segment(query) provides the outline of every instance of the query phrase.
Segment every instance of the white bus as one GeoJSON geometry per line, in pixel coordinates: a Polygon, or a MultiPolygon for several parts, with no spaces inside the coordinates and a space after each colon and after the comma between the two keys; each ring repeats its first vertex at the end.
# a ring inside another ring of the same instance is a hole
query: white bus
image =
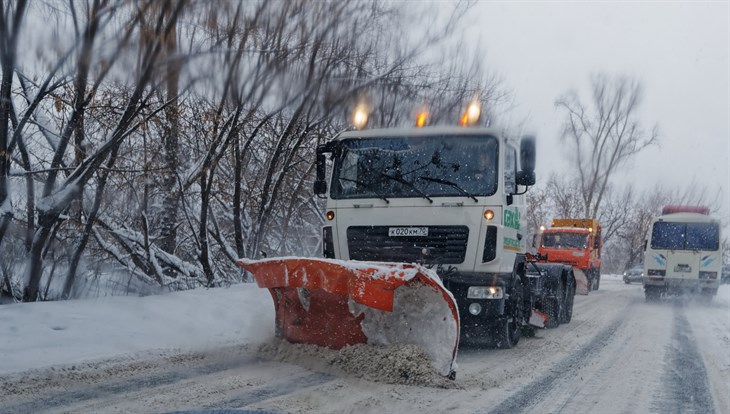
{"type": "Polygon", "coordinates": [[[645,251],[644,264],[644,277],[643,282],[646,299],[650,301],[658,299],[664,295],[673,295],[685,293],[698,293],[703,298],[709,300],[716,295],[720,282],[722,263],[722,255],[720,243],[720,222],[709,216],[709,209],[705,207],[675,206],[668,206],[663,209],[662,215],[653,220],[645,251]]]}

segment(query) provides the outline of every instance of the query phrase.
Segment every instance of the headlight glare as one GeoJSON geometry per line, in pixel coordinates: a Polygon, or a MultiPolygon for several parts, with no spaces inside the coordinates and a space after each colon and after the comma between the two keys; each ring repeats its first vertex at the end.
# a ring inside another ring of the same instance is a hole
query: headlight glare
{"type": "Polygon", "coordinates": [[[501,287],[487,286],[471,286],[468,288],[467,297],[469,299],[503,299],[503,291],[501,287]]]}

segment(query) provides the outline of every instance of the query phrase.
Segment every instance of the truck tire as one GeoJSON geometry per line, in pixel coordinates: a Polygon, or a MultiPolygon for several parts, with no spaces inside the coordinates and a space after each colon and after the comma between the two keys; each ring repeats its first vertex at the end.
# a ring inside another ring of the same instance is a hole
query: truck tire
{"type": "Polygon", "coordinates": [[[515,277],[512,288],[510,289],[505,318],[495,323],[491,332],[491,336],[494,347],[501,349],[508,349],[513,347],[518,343],[521,336],[522,324],[524,317],[523,307],[524,301],[524,288],[519,277],[515,277]]]}
{"type": "Polygon", "coordinates": [[[558,283],[555,294],[555,298],[546,298],[544,309],[548,317],[545,323],[545,327],[549,329],[555,328],[559,326],[561,322],[561,314],[563,314],[564,300],[565,296],[563,280],[561,276],[558,283]]]}
{"type": "Polygon", "coordinates": [[[565,298],[562,315],[560,319],[560,323],[570,323],[572,319],[573,306],[574,302],[575,288],[575,283],[573,282],[574,276],[569,272],[566,279],[568,281],[565,290],[565,298]]]}

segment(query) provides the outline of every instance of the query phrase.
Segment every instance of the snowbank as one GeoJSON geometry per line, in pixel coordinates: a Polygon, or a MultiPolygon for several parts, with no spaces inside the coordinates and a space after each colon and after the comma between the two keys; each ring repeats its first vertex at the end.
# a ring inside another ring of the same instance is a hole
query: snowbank
{"type": "Polygon", "coordinates": [[[235,343],[258,344],[271,340],[274,336],[274,311],[269,292],[252,284],[240,284],[229,288],[199,289],[156,296],[140,297],[109,297],[87,300],[0,305],[0,374],[60,364],[70,364],[89,360],[158,349],[202,350],[209,347],[235,343]]]}

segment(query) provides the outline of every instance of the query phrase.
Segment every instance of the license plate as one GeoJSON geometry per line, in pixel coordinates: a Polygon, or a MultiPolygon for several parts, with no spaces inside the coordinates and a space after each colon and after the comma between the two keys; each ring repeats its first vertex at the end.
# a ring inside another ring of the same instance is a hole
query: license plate
{"type": "Polygon", "coordinates": [[[680,264],[680,265],[675,266],[674,271],[677,272],[691,272],[691,267],[688,265],[684,264],[680,264]]]}
{"type": "Polygon", "coordinates": [[[390,227],[388,233],[389,237],[403,237],[416,236],[414,237],[421,236],[428,236],[428,227],[390,227]]]}

